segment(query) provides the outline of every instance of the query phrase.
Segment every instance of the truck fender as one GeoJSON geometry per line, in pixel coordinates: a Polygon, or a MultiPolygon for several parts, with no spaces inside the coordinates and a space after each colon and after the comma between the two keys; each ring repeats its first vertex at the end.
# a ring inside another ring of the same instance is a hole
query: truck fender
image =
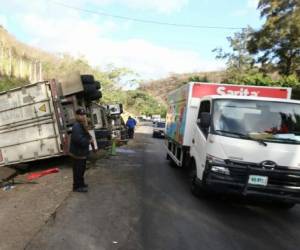
{"type": "Polygon", "coordinates": [[[194,157],[191,157],[191,165],[189,166],[193,166],[191,170],[195,170],[197,175],[197,177],[199,180],[203,180],[203,177],[205,173],[205,167],[201,166],[194,157]]]}

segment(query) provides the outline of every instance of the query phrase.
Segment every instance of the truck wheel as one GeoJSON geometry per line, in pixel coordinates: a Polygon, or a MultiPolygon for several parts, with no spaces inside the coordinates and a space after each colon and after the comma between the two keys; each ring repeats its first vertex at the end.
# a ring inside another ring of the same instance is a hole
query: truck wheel
{"type": "Polygon", "coordinates": [[[95,81],[94,83],[96,87],[96,89],[101,89],[101,85],[99,81],[95,81]]]}
{"type": "Polygon", "coordinates": [[[196,174],[196,170],[193,170],[191,176],[191,184],[190,188],[193,195],[197,197],[199,197],[200,196],[202,191],[200,186],[199,185],[196,181],[197,176],[196,174]]]}
{"type": "MultiPolygon", "coordinates": [[[[203,179],[199,184],[199,180],[197,183],[197,178],[196,167],[194,166],[190,166],[194,169],[191,172],[191,183],[190,188],[193,195],[197,197],[201,197],[204,198],[208,196],[209,192],[205,187],[203,183],[203,179]]],[[[192,164],[195,165],[195,163],[192,164]]]]}
{"type": "Polygon", "coordinates": [[[92,84],[96,81],[95,80],[93,75],[81,75],[81,79],[84,85],[85,84],[92,84]]]}

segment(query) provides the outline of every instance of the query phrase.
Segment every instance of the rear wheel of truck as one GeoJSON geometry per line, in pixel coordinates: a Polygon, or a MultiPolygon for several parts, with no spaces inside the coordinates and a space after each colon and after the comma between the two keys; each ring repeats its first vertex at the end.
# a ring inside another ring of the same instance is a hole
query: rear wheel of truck
{"type": "Polygon", "coordinates": [[[81,75],[81,79],[84,85],[85,84],[94,84],[95,80],[93,75],[81,75]]]}

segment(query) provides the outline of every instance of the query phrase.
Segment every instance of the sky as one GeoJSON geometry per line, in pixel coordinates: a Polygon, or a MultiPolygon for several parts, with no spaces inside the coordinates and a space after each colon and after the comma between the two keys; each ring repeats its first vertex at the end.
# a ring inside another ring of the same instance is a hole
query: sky
{"type": "Polygon", "coordinates": [[[199,26],[214,26],[244,28],[249,25],[256,29],[261,26],[262,21],[256,8],[258,0],[25,0],[0,0],[0,23],[19,40],[33,46],[55,53],[69,53],[76,57],[83,55],[93,65],[105,69],[106,65],[112,64],[117,67],[126,67],[137,73],[142,80],[156,79],[167,76],[171,73],[181,73],[219,70],[225,68],[225,62],[217,60],[212,50],[217,47],[221,47],[228,51],[227,37],[241,30],[197,28],[172,26],[136,22],[129,19],[117,19],[108,15],[123,16],[135,19],[152,20],[158,22],[185,24],[199,26]],[[75,8],[67,8],[62,5],[67,5],[75,8]],[[94,12],[86,12],[81,10],[86,10],[94,12]]]}

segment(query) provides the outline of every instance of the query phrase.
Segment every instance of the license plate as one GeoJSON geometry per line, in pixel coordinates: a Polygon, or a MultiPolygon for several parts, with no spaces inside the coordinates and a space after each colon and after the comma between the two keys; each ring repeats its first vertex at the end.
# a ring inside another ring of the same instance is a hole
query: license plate
{"type": "Polygon", "coordinates": [[[254,185],[256,185],[267,186],[268,182],[268,177],[265,176],[251,175],[249,177],[248,183],[254,185]]]}

